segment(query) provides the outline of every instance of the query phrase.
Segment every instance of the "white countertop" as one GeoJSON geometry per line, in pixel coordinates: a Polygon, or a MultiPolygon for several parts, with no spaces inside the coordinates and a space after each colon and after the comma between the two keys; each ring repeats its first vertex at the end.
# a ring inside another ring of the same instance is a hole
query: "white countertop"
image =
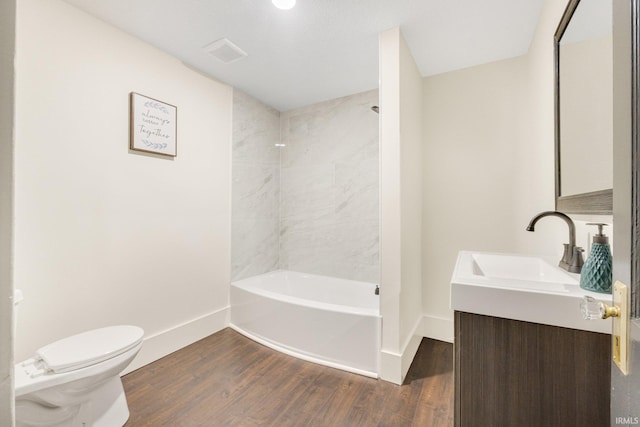
{"type": "Polygon", "coordinates": [[[585,290],[579,287],[579,275],[567,272],[557,267],[557,261],[538,256],[484,252],[460,251],[451,281],[451,296],[450,303],[452,310],[574,329],[611,334],[612,328],[612,320],[583,320],[580,304],[584,296],[588,295],[609,305],[612,305],[612,296],[585,290]]]}

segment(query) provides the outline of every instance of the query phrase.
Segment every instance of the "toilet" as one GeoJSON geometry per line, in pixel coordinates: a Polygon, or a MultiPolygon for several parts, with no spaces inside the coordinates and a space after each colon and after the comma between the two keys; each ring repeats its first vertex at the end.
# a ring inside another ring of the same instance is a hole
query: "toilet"
{"type": "Polygon", "coordinates": [[[136,326],[120,325],[87,331],[49,344],[37,350],[33,357],[15,365],[15,399],[16,427],[89,427],[122,427],[129,417],[129,411],[120,377],[120,373],[128,366],[141,348],[144,331],[136,326]]]}

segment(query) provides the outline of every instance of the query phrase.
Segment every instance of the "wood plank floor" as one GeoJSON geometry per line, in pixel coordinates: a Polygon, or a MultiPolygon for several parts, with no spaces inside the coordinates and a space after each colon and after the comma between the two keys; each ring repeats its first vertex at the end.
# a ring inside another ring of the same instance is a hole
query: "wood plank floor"
{"type": "Polygon", "coordinates": [[[280,353],[254,342],[228,328],[124,376],[123,381],[131,414],[125,427],[152,426],[216,426],[275,426],[279,427],[296,426],[322,427],[355,426],[421,426],[432,427],[453,425],[453,350],[450,344],[424,338],[404,383],[400,386],[300,360],[280,353]]]}

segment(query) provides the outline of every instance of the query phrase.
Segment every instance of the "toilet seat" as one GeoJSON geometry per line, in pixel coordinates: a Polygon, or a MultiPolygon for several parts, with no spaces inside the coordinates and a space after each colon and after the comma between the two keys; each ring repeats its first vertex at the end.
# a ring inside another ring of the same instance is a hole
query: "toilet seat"
{"type": "Polygon", "coordinates": [[[68,337],[42,347],[35,352],[35,359],[43,362],[45,369],[57,373],[62,373],[71,371],[96,364],[119,355],[138,345],[142,340],[144,333],[140,327],[125,325],[118,325],[92,330],[68,337]]]}
{"type": "Polygon", "coordinates": [[[38,350],[33,357],[14,365],[15,383],[15,392],[16,398],[48,388],[97,375],[107,374],[113,371],[115,376],[121,372],[141,348],[144,331],[140,328],[133,326],[114,326],[106,328],[85,332],[50,344],[38,350]],[[47,357],[53,366],[49,366],[39,355],[47,357]],[[54,372],[52,368],[66,370],[63,372],[54,372]]]}

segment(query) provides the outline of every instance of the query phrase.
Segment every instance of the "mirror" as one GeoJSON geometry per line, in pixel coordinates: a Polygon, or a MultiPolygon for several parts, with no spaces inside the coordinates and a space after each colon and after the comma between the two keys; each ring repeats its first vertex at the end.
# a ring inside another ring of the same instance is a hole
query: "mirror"
{"type": "Polygon", "coordinates": [[[612,0],[570,0],[554,37],[555,51],[555,153],[556,209],[568,213],[593,214],[612,214],[613,174],[613,60],[612,35],[612,0]]]}

